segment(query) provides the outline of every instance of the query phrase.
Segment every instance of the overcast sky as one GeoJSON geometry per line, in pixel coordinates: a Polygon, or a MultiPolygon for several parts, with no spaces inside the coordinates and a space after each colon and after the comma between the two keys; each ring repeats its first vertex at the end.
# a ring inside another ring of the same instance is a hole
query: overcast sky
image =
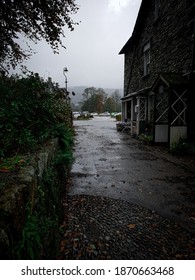
{"type": "Polygon", "coordinates": [[[54,54],[50,48],[46,43],[42,42],[33,48],[38,52],[31,57],[26,64],[30,71],[37,72],[46,79],[50,76],[54,82],[58,82],[60,86],[64,86],[65,79],[63,75],[63,68],[67,66],[68,70],[67,76],[68,82],[68,87],[79,86],[91,86],[105,88],[123,88],[124,62],[124,55],[117,55],[131,35],[133,30],[141,2],[141,0],[75,0],[80,7],[77,13],[74,17],[75,21],[80,22],[75,28],[73,32],[67,31],[66,37],[63,41],[67,49],[60,48],[60,54],[54,54]]]}

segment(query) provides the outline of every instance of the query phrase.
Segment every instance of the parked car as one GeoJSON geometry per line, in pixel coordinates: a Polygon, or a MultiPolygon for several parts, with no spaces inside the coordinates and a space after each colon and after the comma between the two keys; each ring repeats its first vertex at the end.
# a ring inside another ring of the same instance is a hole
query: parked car
{"type": "Polygon", "coordinates": [[[76,119],[81,116],[80,112],[73,112],[73,119],[76,119]]]}

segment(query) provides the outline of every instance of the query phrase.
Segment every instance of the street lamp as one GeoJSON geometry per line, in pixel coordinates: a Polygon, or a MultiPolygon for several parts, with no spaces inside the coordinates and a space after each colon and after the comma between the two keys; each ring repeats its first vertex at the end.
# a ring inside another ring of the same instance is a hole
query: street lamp
{"type": "Polygon", "coordinates": [[[65,77],[65,83],[66,95],[67,93],[67,83],[68,83],[66,74],[68,71],[67,67],[64,67],[63,69],[63,73],[65,77]]]}
{"type": "Polygon", "coordinates": [[[63,69],[63,73],[65,77],[65,98],[66,102],[70,103],[70,99],[68,90],[67,89],[67,83],[68,83],[66,74],[68,71],[67,67],[64,67],[63,69]]]}

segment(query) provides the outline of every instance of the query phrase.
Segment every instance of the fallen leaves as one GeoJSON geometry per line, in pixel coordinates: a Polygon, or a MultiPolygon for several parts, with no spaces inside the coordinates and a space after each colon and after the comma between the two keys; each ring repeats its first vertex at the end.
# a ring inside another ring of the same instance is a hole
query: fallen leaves
{"type": "Polygon", "coordinates": [[[128,227],[130,229],[135,229],[136,228],[136,224],[129,224],[128,227]]]}
{"type": "Polygon", "coordinates": [[[60,258],[64,260],[97,260],[120,259],[146,259],[150,258],[169,259],[190,259],[194,258],[194,244],[190,238],[188,233],[184,232],[179,226],[161,218],[155,211],[149,211],[134,205],[125,204],[124,201],[115,200],[103,197],[98,197],[82,195],[68,196],[68,200],[64,202],[66,218],[62,226],[61,249],[60,258]]]}
{"type": "Polygon", "coordinates": [[[0,160],[0,172],[7,173],[14,172],[12,171],[17,171],[25,162],[25,160],[20,158],[20,157],[17,156],[17,157],[8,158],[0,160]]]}

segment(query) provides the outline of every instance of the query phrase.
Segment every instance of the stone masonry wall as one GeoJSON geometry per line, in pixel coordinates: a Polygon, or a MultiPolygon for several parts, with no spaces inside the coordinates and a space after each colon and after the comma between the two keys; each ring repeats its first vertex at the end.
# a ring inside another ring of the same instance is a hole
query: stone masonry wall
{"type": "Polygon", "coordinates": [[[4,187],[0,194],[0,259],[12,259],[16,257],[13,254],[13,248],[21,238],[24,225],[26,221],[26,208],[28,204],[32,208],[36,206],[37,200],[37,190],[40,183],[42,179],[43,174],[49,167],[52,160],[56,154],[58,150],[58,139],[55,139],[44,145],[44,147],[35,154],[30,156],[22,157],[27,160],[25,166],[20,170],[18,174],[14,175],[5,175],[9,178],[6,178],[4,187]]]}
{"type": "Polygon", "coordinates": [[[193,27],[192,14],[190,14],[190,2],[185,0],[178,1],[172,0],[161,1],[161,4],[159,12],[159,18],[155,21],[154,14],[154,5],[155,1],[153,0],[149,10],[149,14],[146,15],[139,38],[136,42],[134,46],[131,46],[131,50],[125,54],[125,74],[124,89],[125,95],[129,93],[135,92],[141,89],[152,86],[153,83],[161,72],[170,72],[189,73],[192,61],[193,43],[193,27]],[[148,76],[143,76],[143,69],[144,65],[143,56],[143,47],[147,42],[149,40],[151,45],[150,60],[150,72],[148,76]],[[136,47],[133,54],[133,47],[136,47]],[[131,79],[130,76],[130,72],[132,71],[131,79]]]}

